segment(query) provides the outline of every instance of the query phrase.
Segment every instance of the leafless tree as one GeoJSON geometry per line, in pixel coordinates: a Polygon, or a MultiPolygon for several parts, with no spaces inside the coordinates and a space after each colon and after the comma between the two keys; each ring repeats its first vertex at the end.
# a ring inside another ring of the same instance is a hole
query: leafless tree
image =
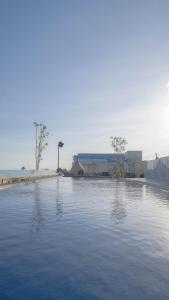
{"type": "Polygon", "coordinates": [[[44,150],[48,144],[48,143],[45,142],[46,138],[48,137],[49,133],[47,129],[46,125],[45,125],[41,123],[34,122],[35,132],[35,154],[36,170],[39,170],[40,162],[43,158],[42,159],[42,154],[44,150]]]}
{"type": "MultiPolygon", "coordinates": [[[[111,144],[113,148],[114,152],[114,153],[119,154],[124,153],[126,145],[127,145],[127,142],[125,138],[121,137],[113,137],[113,136],[109,139],[111,139],[111,144]]],[[[118,178],[124,177],[124,163],[119,160],[119,158],[117,158],[117,160],[116,165],[115,163],[112,171],[114,172],[114,173],[117,179],[118,178]]]]}
{"type": "Polygon", "coordinates": [[[125,150],[125,146],[126,148],[127,143],[126,139],[122,137],[112,137],[110,138],[111,140],[111,144],[113,148],[115,154],[116,153],[123,153],[125,150]]]}

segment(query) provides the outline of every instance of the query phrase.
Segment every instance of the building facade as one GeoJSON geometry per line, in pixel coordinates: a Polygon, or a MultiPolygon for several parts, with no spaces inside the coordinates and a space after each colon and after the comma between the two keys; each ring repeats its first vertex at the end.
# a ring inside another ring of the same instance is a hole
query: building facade
{"type": "Polygon", "coordinates": [[[124,176],[125,175],[132,175],[139,178],[143,171],[141,167],[142,165],[142,151],[127,151],[127,152],[123,154],[103,153],[80,153],[76,155],[73,156],[73,159],[71,173],[74,175],[95,175],[116,176],[118,172],[122,172],[124,176]]]}
{"type": "Polygon", "coordinates": [[[169,156],[165,157],[162,157],[157,159],[146,161],[144,162],[145,166],[145,176],[147,179],[151,179],[159,181],[167,182],[168,184],[169,180],[169,156]]]}

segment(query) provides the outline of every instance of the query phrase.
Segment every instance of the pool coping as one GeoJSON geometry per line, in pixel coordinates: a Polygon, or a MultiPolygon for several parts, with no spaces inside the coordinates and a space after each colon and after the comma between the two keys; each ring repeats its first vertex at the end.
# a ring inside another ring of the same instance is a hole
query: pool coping
{"type": "Polygon", "coordinates": [[[58,174],[47,174],[43,175],[28,176],[20,177],[4,178],[0,178],[0,190],[8,189],[14,187],[19,185],[17,184],[22,184],[34,182],[38,180],[51,178],[58,177],[58,174]]]}

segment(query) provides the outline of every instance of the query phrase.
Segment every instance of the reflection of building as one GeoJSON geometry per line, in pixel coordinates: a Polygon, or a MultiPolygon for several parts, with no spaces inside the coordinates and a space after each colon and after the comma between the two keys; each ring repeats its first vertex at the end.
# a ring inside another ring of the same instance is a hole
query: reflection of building
{"type": "Polygon", "coordinates": [[[78,155],[74,155],[73,160],[72,166],[71,173],[75,175],[115,175],[115,170],[116,172],[118,167],[119,168],[126,174],[136,176],[138,177],[143,173],[142,168],[142,151],[127,151],[126,153],[122,154],[115,154],[107,153],[109,154],[99,153],[79,153],[78,155]]]}

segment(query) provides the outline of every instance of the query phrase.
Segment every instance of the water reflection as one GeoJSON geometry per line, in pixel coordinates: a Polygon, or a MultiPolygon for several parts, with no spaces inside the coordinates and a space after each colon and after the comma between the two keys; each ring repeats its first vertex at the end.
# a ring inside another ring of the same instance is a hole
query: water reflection
{"type": "Polygon", "coordinates": [[[128,202],[129,202],[133,201],[133,197],[136,201],[137,199],[141,200],[145,200],[145,199],[149,201],[150,198],[153,198],[160,206],[164,205],[165,207],[169,208],[169,190],[168,188],[164,186],[160,186],[148,184],[148,185],[144,182],[139,182],[141,183],[129,181],[127,183],[128,188],[127,191],[127,198],[128,202]]]}
{"type": "Polygon", "coordinates": [[[125,200],[128,204],[129,205],[135,205],[140,204],[137,202],[139,202],[145,198],[146,191],[146,187],[137,182],[131,182],[125,181],[125,196],[124,194],[125,200]]]}
{"type": "Polygon", "coordinates": [[[169,210],[169,190],[164,187],[158,187],[152,186],[148,185],[150,186],[146,186],[147,192],[146,198],[148,198],[150,195],[151,194],[156,201],[156,204],[157,202],[159,206],[163,206],[168,208],[169,210]]]}
{"type": "Polygon", "coordinates": [[[36,232],[39,232],[42,224],[44,220],[43,213],[42,205],[41,200],[39,185],[38,181],[37,183],[36,181],[34,184],[34,201],[33,206],[32,223],[32,230],[36,232]]]}
{"type": "Polygon", "coordinates": [[[120,222],[127,216],[126,201],[124,201],[125,195],[125,190],[124,192],[125,187],[124,183],[117,181],[116,185],[115,185],[112,202],[112,216],[115,222],[119,223],[120,222]]]}
{"type": "Polygon", "coordinates": [[[63,212],[62,209],[61,197],[60,192],[60,179],[61,178],[57,177],[57,184],[56,193],[57,191],[56,196],[56,214],[57,216],[62,215],[63,212]]]}
{"type": "Polygon", "coordinates": [[[1,213],[0,224],[1,249],[0,254],[0,265],[4,275],[0,278],[1,293],[1,299],[43,299],[113,299],[168,299],[169,276],[167,276],[169,267],[169,211],[167,206],[169,194],[150,186],[143,186],[138,184],[112,180],[85,180],[73,181],[72,189],[72,179],[65,178],[56,180],[55,178],[20,187],[0,193],[0,209],[1,213]],[[32,225],[32,230],[30,233],[30,220],[32,225]],[[65,217],[61,219],[64,210],[65,217]]]}

